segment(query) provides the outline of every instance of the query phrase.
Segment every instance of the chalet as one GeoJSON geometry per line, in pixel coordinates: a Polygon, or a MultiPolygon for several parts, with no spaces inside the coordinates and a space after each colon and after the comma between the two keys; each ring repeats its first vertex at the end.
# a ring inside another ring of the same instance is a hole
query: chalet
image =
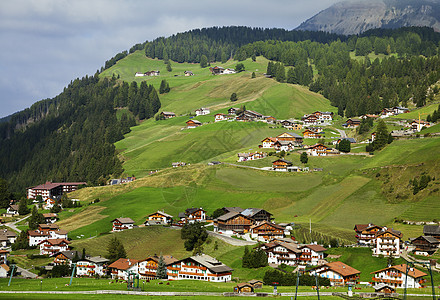
{"type": "Polygon", "coordinates": [[[158,211],[149,215],[148,214],[148,218],[144,224],[147,225],[167,225],[171,224],[173,220],[173,216],[170,215],[165,213],[162,211],[158,211]]]}
{"type": "Polygon", "coordinates": [[[217,122],[227,120],[229,119],[229,116],[225,114],[219,113],[214,115],[215,122],[217,122]]]}
{"type": "Polygon", "coordinates": [[[19,214],[19,205],[11,204],[7,209],[5,216],[10,217],[18,216],[19,214]]]}
{"type": "Polygon", "coordinates": [[[320,122],[318,118],[314,115],[306,115],[300,119],[303,121],[304,125],[318,125],[320,122]]]}
{"type": "Polygon", "coordinates": [[[276,171],[288,171],[288,168],[292,166],[293,165],[292,162],[288,161],[284,159],[279,159],[277,160],[272,162],[272,169],[276,171]]]}
{"type": "Polygon", "coordinates": [[[56,201],[55,200],[51,198],[48,198],[44,200],[43,209],[48,210],[49,210],[55,206],[56,205],[56,201]]]}
{"type": "Polygon", "coordinates": [[[180,265],[180,269],[178,272],[178,277],[175,279],[187,279],[208,281],[219,282],[224,282],[231,281],[232,277],[232,269],[216,259],[208,255],[202,254],[200,255],[196,255],[179,261],[180,265]]]}
{"type": "Polygon", "coordinates": [[[160,71],[148,71],[144,73],[144,76],[158,76],[160,75],[160,71]]]}
{"type": "Polygon", "coordinates": [[[199,121],[193,119],[186,121],[186,125],[188,129],[192,128],[196,128],[197,127],[202,126],[202,123],[199,121]]]}
{"type": "Polygon", "coordinates": [[[299,248],[302,252],[299,258],[298,263],[298,264],[305,265],[318,265],[320,260],[324,260],[324,252],[328,250],[327,249],[319,245],[315,244],[312,244],[308,245],[304,245],[299,247],[299,248]]]}
{"type": "Polygon", "coordinates": [[[282,120],[284,121],[280,121],[280,123],[284,128],[288,129],[292,129],[292,127],[294,123],[288,120],[282,120]]]}
{"type": "Polygon", "coordinates": [[[355,128],[359,126],[360,126],[361,122],[360,120],[352,119],[348,119],[342,126],[349,128],[355,128]]]}
{"type": "Polygon", "coordinates": [[[302,251],[298,247],[297,243],[275,242],[265,243],[262,249],[266,252],[268,259],[268,263],[279,265],[284,264],[292,266],[296,266],[301,255],[302,251]]]}
{"type": "Polygon", "coordinates": [[[272,148],[274,147],[274,143],[278,140],[276,138],[270,137],[266,137],[266,138],[262,140],[262,148],[272,148]]]}
{"type": "Polygon", "coordinates": [[[206,108],[200,108],[196,110],[195,111],[195,112],[197,116],[202,115],[208,115],[210,113],[210,109],[206,108]]]}
{"type": "Polygon", "coordinates": [[[401,244],[402,232],[398,231],[384,227],[382,231],[377,232],[375,238],[375,242],[373,250],[373,256],[377,256],[381,255],[386,256],[400,257],[401,244]]]}
{"type": "Polygon", "coordinates": [[[279,141],[288,141],[293,143],[297,146],[299,146],[301,145],[303,141],[303,137],[295,133],[290,134],[285,132],[275,137],[279,141]]]}
{"type": "Polygon", "coordinates": [[[303,133],[304,138],[314,138],[319,139],[323,138],[322,134],[309,129],[306,129],[303,133]]]}
{"type": "Polygon", "coordinates": [[[415,248],[412,252],[416,255],[421,255],[426,256],[431,255],[435,252],[436,252],[439,247],[440,243],[440,241],[435,238],[431,236],[420,236],[416,238],[410,239],[411,243],[415,248]]]}
{"type": "Polygon", "coordinates": [[[356,235],[357,240],[359,245],[374,245],[375,243],[376,234],[384,229],[383,228],[383,227],[372,224],[356,224],[354,228],[356,235]]]}
{"type": "Polygon", "coordinates": [[[291,130],[295,130],[297,131],[302,130],[303,126],[302,124],[295,123],[293,124],[292,124],[290,128],[291,130]]]}
{"type": "Polygon", "coordinates": [[[0,248],[0,264],[6,264],[7,262],[7,257],[9,253],[9,251],[7,250],[1,250],[0,248]]]}
{"type": "Polygon", "coordinates": [[[374,282],[374,286],[384,283],[394,288],[405,288],[405,281],[407,284],[407,288],[421,288],[426,280],[422,278],[427,275],[427,274],[415,268],[407,266],[406,264],[401,264],[399,265],[389,266],[389,267],[376,271],[375,271],[370,274],[374,274],[372,281],[374,282]],[[408,272],[408,276],[406,276],[407,270],[408,272]]]}
{"type": "Polygon", "coordinates": [[[75,258],[79,259],[82,257],[82,253],[78,251],[70,250],[66,250],[68,251],[61,251],[53,254],[54,259],[53,264],[56,265],[67,265],[71,266],[75,259],[75,258]]]}
{"type": "Polygon", "coordinates": [[[420,132],[423,128],[428,128],[432,125],[428,122],[423,120],[414,120],[410,125],[412,130],[416,132],[420,132]]]}
{"type": "Polygon", "coordinates": [[[252,285],[254,288],[255,289],[259,289],[263,287],[263,281],[254,279],[251,280],[247,282],[252,285]]]}
{"type": "Polygon", "coordinates": [[[252,284],[248,283],[238,283],[234,288],[234,292],[237,293],[252,293],[254,292],[254,288],[252,284]]]}
{"type": "Polygon", "coordinates": [[[319,119],[317,120],[324,121],[332,121],[334,113],[332,112],[325,112],[317,111],[312,114],[313,115],[314,115],[319,119]]]}
{"type": "Polygon", "coordinates": [[[214,75],[219,75],[224,73],[225,69],[223,67],[215,66],[216,67],[211,67],[209,68],[210,72],[214,75]]]}
{"type": "Polygon", "coordinates": [[[81,258],[76,264],[76,276],[79,277],[87,277],[104,276],[106,273],[106,268],[109,261],[109,260],[103,257],[99,256],[92,257],[88,256],[84,257],[86,258],[81,258]]]}
{"type": "Polygon", "coordinates": [[[58,215],[55,213],[47,213],[43,214],[43,216],[45,220],[46,224],[51,224],[55,223],[58,219],[58,215]]]}
{"type": "Polygon", "coordinates": [[[284,238],[285,236],[285,228],[282,226],[268,222],[269,221],[263,221],[256,225],[251,226],[250,230],[250,234],[252,238],[256,239],[259,241],[267,242],[273,239],[274,238],[284,238]]]}
{"type": "Polygon", "coordinates": [[[176,117],[176,114],[172,112],[168,112],[164,111],[160,113],[160,116],[164,119],[168,119],[176,117]]]}
{"type": "Polygon", "coordinates": [[[263,115],[257,112],[249,110],[245,110],[243,111],[237,115],[236,120],[239,121],[257,121],[262,119],[263,117],[263,115]]]}
{"type": "Polygon", "coordinates": [[[423,231],[423,235],[426,236],[431,236],[439,240],[440,240],[440,226],[436,225],[424,225],[423,231]]]}
{"type": "Polygon", "coordinates": [[[35,246],[39,244],[41,242],[46,240],[50,238],[50,234],[47,232],[41,232],[37,230],[29,230],[28,232],[29,246],[35,246]]]}
{"type": "Polygon", "coordinates": [[[184,76],[194,76],[194,73],[191,71],[184,71],[184,76]]]}
{"type": "Polygon", "coordinates": [[[47,183],[32,187],[27,189],[27,199],[35,199],[38,195],[42,196],[42,199],[45,200],[48,198],[54,198],[61,197],[65,193],[69,193],[77,190],[81,186],[88,184],[85,182],[69,182],[59,183],[45,182],[47,183]]]}
{"type": "Polygon", "coordinates": [[[345,264],[345,263],[339,261],[331,262],[314,268],[310,272],[311,276],[316,274],[321,277],[330,279],[330,285],[335,286],[356,285],[360,279],[360,275],[361,271],[357,270],[352,267],[345,264]]]}
{"type": "Polygon", "coordinates": [[[381,112],[380,117],[383,118],[389,117],[394,115],[394,110],[390,108],[384,108],[381,112]]]}
{"type": "Polygon", "coordinates": [[[134,225],[134,221],[130,218],[117,218],[113,220],[112,221],[112,232],[117,232],[122,231],[128,229],[133,229],[134,225]]]}
{"type": "Polygon", "coordinates": [[[322,144],[316,144],[312,146],[310,146],[308,147],[307,152],[309,155],[314,156],[326,156],[332,152],[332,149],[329,148],[322,144]]]}
{"type": "Polygon", "coordinates": [[[59,226],[56,224],[39,224],[37,229],[39,232],[43,232],[46,233],[51,234],[50,232],[52,231],[59,230],[59,226]]]}
{"type": "Polygon", "coordinates": [[[249,232],[251,227],[254,223],[253,219],[247,216],[243,215],[239,212],[232,211],[221,216],[214,220],[214,230],[217,232],[229,234],[238,233],[245,233],[249,232]]]}
{"type": "Polygon", "coordinates": [[[239,207],[223,207],[222,209],[225,215],[226,214],[232,212],[236,212],[240,213],[245,209],[243,209],[239,207]]]}
{"type": "Polygon", "coordinates": [[[291,151],[295,149],[295,145],[293,142],[289,141],[287,141],[277,140],[274,144],[273,148],[278,151],[284,151],[286,152],[291,151]]]}
{"type": "Polygon", "coordinates": [[[264,222],[262,221],[270,222],[273,218],[272,219],[272,214],[263,209],[255,208],[248,208],[244,210],[240,213],[243,215],[250,218],[256,222],[264,222]]]}
{"type": "Polygon", "coordinates": [[[228,110],[228,114],[233,115],[237,114],[238,113],[240,109],[238,108],[229,108],[228,110]]]}
{"type": "Polygon", "coordinates": [[[266,153],[262,152],[257,152],[253,153],[239,153],[237,154],[238,158],[238,162],[255,160],[264,158],[268,155],[266,153]]]}
{"type": "Polygon", "coordinates": [[[366,119],[370,118],[375,119],[379,117],[378,115],[372,114],[366,114],[359,117],[362,119],[366,119]]]}
{"type": "Polygon", "coordinates": [[[374,287],[376,293],[387,294],[392,294],[396,292],[396,289],[393,287],[387,284],[383,283],[379,283],[379,284],[373,286],[373,289],[374,287]]]}
{"type": "Polygon", "coordinates": [[[56,253],[64,251],[68,251],[70,249],[69,246],[70,242],[68,240],[64,239],[46,239],[38,244],[40,251],[40,255],[52,255],[56,253]]]}
{"type": "Polygon", "coordinates": [[[8,273],[10,269],[8,265],[4,264],[0,264],[0,278],[6,278],[8,277],[8,273]]]}
{"type": "Polygon", "coordinates": [[[116,279],[127,280],[128,278],[128,274],[131,272],[138,273],[138,260],[124,258],[120,258],[108,266],[112,279],[116,279]]]}
{"type": "Polygon", "coordinates": [[[57,224],[48,223],[50,224],[39,224],[39,226],[37,230],[29,230],[28,233],[29,242],[29,246],[34,246],[47,239],[66,239],[67,241],[68,236],[68,232],[59,228],[57,224]]]}
{"type": "Polygon", "coordinates": [[[392,108],[392,111],[393,109],[395,115],[403,114],[404,113],[408,113],[409,111],[409,109],[408,108],[395,106],[395,107],[392,108]]]}
{"type": "Polygon", "coordinates": [[[237,72],[233,69],[229,68],[227,69],[225,69],[222,74],[233,74],[237,72]]]}
{"type": "MultiPolygon", "coordinates": [[[[145,279],[152,280],[157,278],[157,270],[159,263],[160,257],[156,255],[147,258],[138,262],[138,272],[141,279],[145,279]]],[[[178,276],[178,272],[180,267],[177,263],[179,261],[172,256],[166,255],[162,256],[167,270],[168,279],[176,279],[178,276]]]]}
{"type": "Polygon", "coordinates": [[[16,242],[17,235],[16,233],[10,230],[5,229],[1,229],[0,232],[0,247],[7,247],[11,245],[16,242]]]}
{"type": "Polygon", "coordinates": [[[186,166],[186,163],[184,162],[173,162],[172,165],[173,169],[175,167],[179,167],[186,166]]]}
{"type": "Polygon", "coordinates": [[[141,77],[145,76],[145,74],[141,72],[136,72],[135,75],[135,77],[141,77]]]}
{"type": "Polygon", "coordinates": [[[265,123],[271,124],[275,124],[277,121],[275,117],[269,116],[264,116],[263,119],[267,122],[265,123]]]}
{"type": "Polygon", "coordinates": [[[206,220],[206,211],[202,208],[187,208],[184,213],[180,213],[179,216],[180,220],[179,223],[189,223],[191,224],[197,222],[205,222],[206,220]]]}

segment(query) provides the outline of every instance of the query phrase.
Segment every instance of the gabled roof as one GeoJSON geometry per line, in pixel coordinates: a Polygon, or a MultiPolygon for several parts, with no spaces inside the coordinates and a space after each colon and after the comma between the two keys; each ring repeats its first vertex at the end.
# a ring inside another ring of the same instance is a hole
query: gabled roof
{"type": "Polygon", "coordinates": [[[192,260],[197,262],[207,268],[211,271],[216,273],[229,272],[233,271],[234,270],[216,259],[208,255],[204,254],[199,254],[201,255],[195,255],[181,261],[189,260],[187,259],[192,260]]]}
{"type": "Polygon", "coordinates": [[[191,214],[198,211],[199,210],[205,211],[202,209],[204,208],[189,208],[185,210],[185,213],[190,214],[191,214]]]}
{"type": "Polygon", "coordinates": [[[112,221],[112,222],[116,221],[116,220],[123,224],[134,224],[134,221],[130,218],[117,218],[113,220],[112,221]]]}
{"type": "Polygon", "coordinates": [[[378,231],[376,234],[376,237],[382,236],[384,234],[389,233],[399,238],[402,238],[403,234],[399,231],[391,229],[387,229],[387,230],[378,231]]]}
{"type": "Polygon", "coordinates": [[[152,213],[148,215],[148,217],[156,214],[160,214],[161,215],[169,218],[173,218],[173,216],[168,214],[161,211],[157,211],[157,212],[152,213]]]}
{"type": "Polygon", "coordinates": [[[42,232],[35,230],[29,230],[28,233],[29,236],[35,237],[42,236],[47,236],[47,238],[50,234],[47,232],[42,232]]]}
{"type": "MultiPolygon", "coordinates": [[[[399,264],[401,265],[396,265],[392,266],[376,271],[370,273],[370,274],[374,274],[389,270],[396,270],[405,274],[406,272],[407,265],[405,264],[399,264]]],[[[415,278],[426,276],[427,274],[415,268],[411,267],[410,267],[408,271],[408,276],[415,278]]]]}
{"type": "Polygon", "coordinates": [[[203,125],[202,124],[200,121],[193,119],[189,120],[185,123],[189,123],[192,122],[199,125],[203,125]]]}
{"type": "Polygon", "coordinates": [[[440,226],[436,225],[425,225],[423,229],[423,234],[426,235],[440,235],[440,226]]]}
{"type": "Polygon", "coordinates": [[[311,244],[309,245],[305,245],[300,247],[300,249],[307,248],[308,248],[316,252],[322,252],[328,250],[320,245],[315,244],[311,244]]]}
{"type": "Polygon", "coordinates": [[[45,218],[51,218],[59,216],[55,213],[44,213],[43,216],[45,218]]]}
{"type": "Polygon", "coordinates": [[[323,148],[330,149],[328,147],[322,144],[318,144],[320,143],[313,145],[308,147],[308,149],[312,149],[320,147],[325,147],[323,148]]]}
{"type": "Polygon", "coordinates": [[[63,184],[59,183],[46,182],[45,184],[41,184],[33,187],[31,187],[31,189],[48,190],[49,190],[53,189],[62,185],[63,184]]]}
{"type": "Polygon", "coordinates": [[[272,163],[279,162],[283,162],[287,164],[291,164],[293,163],[289,161],[284,159],[279,159],[277,160],[272,162],[272,163]]]}
{"type": "Polygon", "coordinates": [[[325,267],[327,268],[321,271],[321,272],[325,271],[329,269],[334,272],[343,276],[343,277],[355,275],[360,273],[362,272],[358,270],[353,268],[354,267],[349,266],[344,263],[339,261],[334,261],[336,262],[327,263],[322,266],[321,266],[317,268],[325,267]]]}
{"type": "Polygon", "coordinates": [[[266,137],[266,138],[262,140],[262,142],[266,140],[271,140],[269,141],[276,142],[277,140],[277,139],[273,137],[266,137]]]}
{"type": "MultiPolygon", "coordinates": [[[[266,212],[267,214],[272,215],[272,214],[268,212],[263,209],[257,208],[247,208],[241,212],[241,214],[249,217],[253,217],[254,216],[258,213],[262,211],[266,212]]],[[[274,224],[269,223],[269,224],[274,225],[274,224]]]]}
{"type": "Polygon", "coordinates": [[[0,267],[2,268],[7,272],[9,272],[10,269],[8,265],[4,264],[1,264],[0,267]]]}
{"type": "Polygon", "coordinates": [[[176,114],[172,112],[168,112],[164,111],[163,110],[162,114],[166,115],[164,114],[169,115],[174,115],[176,114]]]}
{"type": "Polygon", "coordinates": [[[382,289],[387,288],[391,290],[395,290],[395,287],[393,287],[389,285],[382,282],[378,284],[373,286],[373,288],[374,288],[376,292],[382,289]]]}
{"type": "Polygon", "coordinates": [[[106,263],[110,261],[106,258],[99,256],[96,256],[92,257],[86,257],[85,259],[81,259],[87,261],[94,263],[100,264],[101,263],[106,263]]]}
{"type": "MultiPolygon", "coordinates": [[[[166,266],[173,264],[179,261],[179,260],[170,255],[164,255],[162,256],[164,260],[166,266]]],[[[138,261],[141,262],[148,260],[152,260],[156,262],[157,263],[159,263],[160,257],[161,256],[153,255],[155,256],[146,257],[148,258],[138,261]]]]}
{"type": "Polygon", "coordinates": [[[341,138],[337,141],[347,140],[351,143],[356,143],[356,140],[353,138],[341,138]]]}
{"type": "Polygon", "coordinates": [[[418,239],[423,239],[427,241],[428,243],[433,244],[440,244],[440,241],[435,238],[431,236],[420,236],[416,238],[410,239],[411,241],[412,242],[418,239]]]}
{"type": "Polygon", "coordinates": [[[62,243],[70,244],[71,243],[67,240],[65,239],[48,239],[44,240],[37,244],[39,245],[46,242],[49,243],[54,246],[59,245],[62,243]]]}
{"type": "Polygon", "coordinates": [[[252,284],[252,285],[256,283],[263,283],[263,281],[254,279],[250,280],[249,279],[248,283],[252,284]]]}
{"type": "Polygon", "coordinates": [[[58,252],[51,256],[58,256],[60,254],[64,255],[64,256],[70,260],[73,260],[75,257],[76,254],[78,258],[81,258],[82,254],[81,252],[72,250],[67,250],[69,251],[64,251],[58,252]]]}
{"type": "Polygon", "coordinates": [[[222,221],[226,221],[237,216],[241,215],[241,213],[239,212],[233,211],[231,211],[217,218],[217,220],[222,221]]]}
{"type": "Polygon", "coordinates": [[[138,260],[123,258],[121,258],[119,259],[108,266],[110,268],[114,268],[120,270],[126,270],[128,269],[139,262],[138,260]]]}
{"type": "Polygon", "coordinates": [[[8,206],[10,207],[9,208],[15,211],[18,211],[19,209],[19,205],[12,204],[8,206]]]}
{"type": "Polygon", "coordinates": [[[253,285],[251,283],[247,282],[245,283],[241,283],[237,284],[236,288],[237,287],[240,289],[244,287],[248,287],[253,288],[253,285]]]}

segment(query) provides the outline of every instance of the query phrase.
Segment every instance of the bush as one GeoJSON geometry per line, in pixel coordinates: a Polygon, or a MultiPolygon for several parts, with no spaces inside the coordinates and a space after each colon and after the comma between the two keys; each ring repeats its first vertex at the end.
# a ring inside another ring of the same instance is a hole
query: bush
{"type": "MultiPolygon", "coordinates": [[[[284,273],[280,271],[276,270],[268,270],[265,274],[263,280],[265,284],[269,285],[273,285],[274,282],[277,282],[281,286],[295,286],[297,279],[297,273],[284,273]]],[[[315,276],[305,275],[301,275],[299,278],[299,285],[304,286],[316,286],[316,281],[315,276]]],[[[318,284],[321,286],[330,286],[330,280],[327,278],[318,277],[318,284]]]]}

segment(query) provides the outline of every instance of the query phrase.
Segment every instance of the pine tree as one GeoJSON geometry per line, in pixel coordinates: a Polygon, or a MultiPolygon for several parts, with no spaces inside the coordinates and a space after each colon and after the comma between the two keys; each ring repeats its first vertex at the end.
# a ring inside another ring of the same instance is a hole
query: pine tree
{"type": "Polygon", "coordinates": [[[286,81],[287,83],[296,84],[298,83],[298,80],[296,76],[296,73],[293,68],[289,68],[287,72],[287,77],[286,81]]]}
{"type": "Polygon", "coordinates": [[[126,252],[124,247],[122,243],[115,237],[113,237],[109,242],[107,246],[107,257],[111,263],[119,259],[120,258],[126,258],[126,252]]]}
{"type": "Polygon", "coordinates": [[[161,82],[159,90],[159,93],[162,94],[166,92],[166,88],[167,82],[164,78],[161,82]]]}
{"type": "Polygon", "coordinates": [[[251,267],[250,266],[250,252],[248,246],[245,246],[244,254],[242,258],[242,267],[247,268],[251,267]]]}
{"type": "Polygon", "coordinates": [[[208,60],[206,55],[202,55],[200,60],[200,64],[201,68],[203,68],[207,67],[208,63],[208,60]]]}
{"type": "Polygon", "coordinates": [[[306,164],[308,161],[308,156],[306,152],[302,152],[300,156],[300,161],[301,163],[306,164]]]}
{"type": "Polygon", "coordinates": [[[35,205],[32,209],[32,213],[30,219],[29,217],[28,225],[30,230],[34,230],[38,228],[38,225],[44,223],[44,219],[43,215],[39,213],[35,205]]]}
{"type": "Polygon", "coordinates": [[[350,141],[346,139],[342,139],[339,143],[339,148],[338,146],[339,151],[347,153],[351,151],[351,145],[350,141]]]}
{"type": "Polygon", "coordinates": [[[256,76],[255,72],[252,72],[251,78],[256,78],[256,76]]]}
{"type": "Polygon", "coordinates": [[[153,88],[150,93],[149,96],[150,101],[153,115],[158,112],[161,106],[161,103],[158,95],[156,90],[153,88]]]}
{"type": "Polygon", "coordinates": [[[275,77],[278,82],[284,82],[286,78],[285,67],[280,63],[277,65],[275,77]]]}
{"type": "Polygon", "coordinates": [[[27,203],[26,199],[22,199],[21,201],[20,199],[18,211],[19,215],[25,215],[29,213],[30,211],[31,210],[27,207],[27,203]]]}
{"type": "Polygon", "coordinates": [[[166,68],[168,72],[171,72],[172,70],[171,64],[169,60],[167,63],[167,67],[166,68]]]}
{"type": "Polygon", "coordinates": [[[167,270],[165,262],[163,257],[162,254],[159,258],[158,265],[157,269],[156,276],[158,279],[167,279],[167,270]]]}
{"type": "Polygon", "coordinates": [[[374,143],[374,150],[379,150],[386,146],[388,143],[389,135],[386,124],[385,123],[383,120],[384,119],[380,119],[377,126],[376,131],[376,137],[374,143]]]}
{"type": "Polygon", "coordinates": [[[233,93],[232,93],[230,97],[230,101],[234,102],[238,100],[237,94],[235,92],[233,93]]]}

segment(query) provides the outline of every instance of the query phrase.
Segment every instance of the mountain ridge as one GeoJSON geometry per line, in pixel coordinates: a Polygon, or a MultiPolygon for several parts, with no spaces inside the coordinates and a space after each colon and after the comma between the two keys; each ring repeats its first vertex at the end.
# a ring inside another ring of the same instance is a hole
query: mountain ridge
{"type": "Polygon", "coordinates": [[[375,0],[371,1],[349,0],[339,2],[320,12],[307,20],[295,29],[298,30],[321,31],[346,35],[359,34],[371,29],[380,28],[395,28],[415,26],[418,27],[430,27],[439,33],[440,29],[440,0],[406,0],[402,1],[390,0],[375,0]]]}

